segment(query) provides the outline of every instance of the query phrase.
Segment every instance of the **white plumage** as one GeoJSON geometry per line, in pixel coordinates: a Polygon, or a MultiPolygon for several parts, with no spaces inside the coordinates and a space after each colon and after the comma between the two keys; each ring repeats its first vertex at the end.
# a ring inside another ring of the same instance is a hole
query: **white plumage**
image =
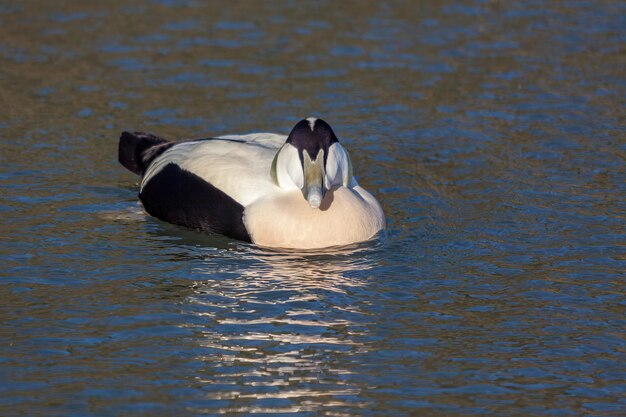
{"type": "Polygon", "coordinates": [[[155,159],[146,172],[141,182],[142,187],[166,165],[173,162],[188,171],[195,174],[224,192],[245,207],[260,197],[275,190],[275,185],[271,183],[270,170],[272,161],[278,149],[286,141],[286,136],[268,133],[255,133],[246,135],[229,135],[216,138],[229,140],[208,140],[184,142],[177,144],[155,159]]]}

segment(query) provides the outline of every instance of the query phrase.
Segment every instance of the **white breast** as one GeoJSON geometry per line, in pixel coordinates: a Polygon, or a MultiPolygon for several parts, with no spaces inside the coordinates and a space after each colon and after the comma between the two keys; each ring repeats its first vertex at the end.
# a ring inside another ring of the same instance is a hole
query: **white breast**
{"type": "Polygon", "coordinates": [[[319,209],[312,209],[299,191],[286,191],[268,198],[262,198],[245,209],[244,214],[244,222],[253,241],[262,246],[308,249],[350,244],[369,239],[385,227],[385,221],[382,209],[373,196],[359,186],[353,188],[339,187],[327,192],[319,209]]]}

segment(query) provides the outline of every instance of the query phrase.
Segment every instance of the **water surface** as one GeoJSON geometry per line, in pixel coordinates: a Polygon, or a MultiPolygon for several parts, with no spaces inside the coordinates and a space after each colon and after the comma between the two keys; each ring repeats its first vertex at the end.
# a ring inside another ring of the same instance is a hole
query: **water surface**
{"type": "Polygon", "coordinates": [[[162,0],[92,2],[0,1],[0,214],[0,415],[124,416],[143,415],[388,415],[617,416],[626,414],[625,320],[626,218],[625,121],[626,7],[618,1],[442,2],[213,2],[162,0]],[[285,133],[300,119],[313,115],[326,119],[351,153],[358,181],[379,198],[387,215],[388,232],[371,242],[317,253],[270,251],[217,236],[203,236],[146,217],[136,199],[138,179],[117,163],[117,138],[121,130],[145,130],[171,138],[265,131],[285,133]]]}

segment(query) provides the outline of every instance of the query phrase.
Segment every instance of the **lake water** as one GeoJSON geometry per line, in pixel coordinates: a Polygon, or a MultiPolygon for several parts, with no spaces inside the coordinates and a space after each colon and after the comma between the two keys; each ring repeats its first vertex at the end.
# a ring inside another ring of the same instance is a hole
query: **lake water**
{"type": "Polygon", "coordinates": [[[216,2],[160,0],[90,2],[0,1],[0,416],[193,416],[223,414],[362,416],[626,416],[626,125],[626,5],[618,1],[484,1],[216,2]],[[144,130],[172,138],[266,131],[285,133],[307,115],[325,118],[351,153],[358,181],[380,199],[389,223],[386,233],[373,241],[346,248],[309,253],[271,251],[223,238],[183,230],[146,216],[137,201],[138,179],[117,163],[117,140],[122,130],[144,130]]]}

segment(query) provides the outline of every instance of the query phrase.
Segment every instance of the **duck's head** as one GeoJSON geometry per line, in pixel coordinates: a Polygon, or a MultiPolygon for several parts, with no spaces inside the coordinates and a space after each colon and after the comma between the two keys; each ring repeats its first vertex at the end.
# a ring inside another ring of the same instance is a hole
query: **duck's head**
{"type": "Polygon", "coordinates": [[[335,186],[349,187],[355,185],[352,173],[352,166],[347,152],[339,143],[332,129],[325,121],[311,117],[303,120],[296,124],[289,135],[285,143],[277,153],[272,164],[272,177],[278,186],[285,189],[300,189],[304,197],[312,208],[318,209],[326,192],[335,186]]]}

